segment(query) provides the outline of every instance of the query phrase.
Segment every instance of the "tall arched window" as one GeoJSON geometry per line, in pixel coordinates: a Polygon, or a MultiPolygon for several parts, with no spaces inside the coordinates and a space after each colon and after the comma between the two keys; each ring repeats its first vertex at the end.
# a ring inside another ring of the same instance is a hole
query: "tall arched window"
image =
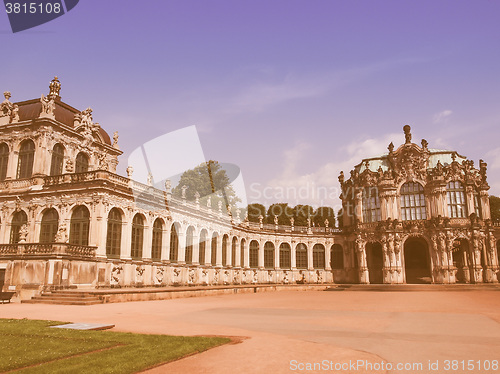
{"type": "Polygon", "coordinates": [[[274,268],[274,245],[273,243],[269,241],[265,243],[264,248],[264,267],[268,269],[270,269],[274,268]]]}
{"type": "Polygon", "coordinates": [[[228,242],[228,236],[226,235],[224,235],[222,241],[222,265],[224,266],[228,265],[227,260],[228,242]]]}
{"type": "Polygon", "coordinates": [[[422,186],[418,183],[414,182],[409,182],[402,185],[400,198],[401,204],[401,220],[405,221],[412,220],[417,220],[426,219],[426,208],[425,203],[424,190],[422,186]]]}
{"type": "Polygon", "coordinates": [[[186,237],[185,258],[185,263],[188,264],[192,264],[193,258],[193,243],[194,231],[194,227],[190,226],[187,231],[186,233],[186,237]]]}
{"type": "Polygon", "coordinates": [[[214,232],[212,236],[211,247],[211,265],[214,266],[216,265],[217,255],[217,248],[218,234],[214,232]]]}
{"type": "Polygon", "coordinates": [[[380,221],[381,217],[380,208],[380,202],[378,192],[378,187],[367,187],[363,189],[362,200],[363,222],[367,223],[380,221]]]}
{"type": "Polygon", "coordinates": [[[53,208],[46,210],[43,214],[41,222],[39,243],[51,243],[55,242],[55,237],[57,233],[58,227],[58,219],[59,217],[57,211],[53,208]]]}
{"type": "Polygon", "coordinates": [[[206,230],[202,230],[201,234],[200,232],[199,251],[199,263],[200,265],[204,265],[206,261],[205,257],[206,255],[206,248],[207,234],[206,230]]]}
{"type": "Polygon", "coordinates": [[[163,226],[162,222],[160,218],[158,218],[154,221],[153,225],[152,238],[152,253],[151,255],[153,260],[160,260],[161,258],[162,239],[163,233],[163,226]]]}
{"type": "Polygon", "coordinates": [[[80,173],[87,172],[89,168],[89,161],[88,157],[85,153],[81,152],[77,154],[75,165],[75,173],[80,173]]]}
{"type": "Polygon", "coordinates": [[[462,183],[458,181],[452,181],[447,184],[447,195],[448,213],[450,218],[463,218],[467,216],[466,207],[465,196],[465,192],[462,183]]]}
{"type": "Polygon", "coordinates": [[[179,242],[177,230],[175,223],[171,225],[170,240],[170,262],[174,263],[178,261],[178,252],[179,242]]]}
{"type": "Polygon", "coordinates": [[[23,225],[27,224],[27,216],[25,212],[21,210],[15,213],[12,219],[11,226],[10,242],[11,244],[15,244],[19,243],[20,237],[20,230],[23,225]]]}
{"type": "Polygon", "coordinates": [[[245,265],[245,260],[244,262],[245,256],[245,239],[242,239],[240,245],[240,266],[243,268],[245,265]]]}
{"type": "Polygon", "coordinates": [[[313,247],[313,267],[316,269],[324,269],[325,267],[325,247],[321,244],[315,244],[313,247]]]}
{"type": "Polygon", "coordinates": [[[17,173],[17,178],[21,179],[24,178],[29,178],[32,176],[33,170],[34,157],[35,149],[35,143],[31,140],[26,140],[21,143],[19,154],[17,173]]]}
{"type": "Polygon", "coordinates": [[[59,175],[63,173],[64,148],[60,143],[54,145],[52,152],[51,165],[50,175],[59,175]]]}
{"type": "Polygon", "coordinates": [[[299,269],[307,269],[308,265],[307,246],[303,243],[298,243],[296,247],[296,267],[299,269]]]}
{"type": "Polygon", "coordinates": [[[120,257],[121,245],[122,223],[122,216],[120,212],[117,208],[112,208],[108,215],[107,231],[106,246],[106,255],[113,257],[120,257]]]}
{"type": "Polygon", "coordinates": [[[476,190],[474,190],[473,194],[474,202],[474,206],[475,212],[478,218],[482,218],[482,213],[481,209],[479,192],[476,190]]]}
{"type": "Polygon", "coordinates": [[[258,266],[258,261],[259,243],[255,240],[254,240],[250,242],[249,252],[250,268],[257,268],[258,266]]]}
{"type": "Polygon", "coordinates": [[[234,236],[232,240],[231,257],[231,264],[233,267],[236,266],[236,255],[238,243],[238,239],[235,237],[234,236]]]}
{"type": "Polygon", "coordinates": [[[9,153],[10,153],[8,145],[6,143],[2,143],[1,145],[0,143],[0,180],[2,181],[6,179],[8,164],[9,157],[9,153]]]}
{"type": "Polygon", "coordinates": [[[285,269],[290,269],[291,267],[291,248],[289,244],[287,243],[282,243],[279,248],[280,254],[280,268],[285,269]]]}
{"type": "Polygon", "coordinates": [[[136,214],[133,219],[132,224],[131,250],[131,258],[138,259],[142,258],[143,248],[144,226],[144,219],[140,214],[136,214]]]}
{"type": "Polygon", "coordinates": [[[343,250],[342,246],[338,244],[334,244],[331,248],[331,268],[335,270],[343,269],[344,267],[344,263],[343,250]]]}
{"type": "Polygon", "coordinates": [[[70,234],[69,241],[71,244],[84,245],[88,245],[89,232],[89,228],[90,214],[88,210],[85,206],[78,206],[73,212],[71,219],[70,228],[70,234]]]}

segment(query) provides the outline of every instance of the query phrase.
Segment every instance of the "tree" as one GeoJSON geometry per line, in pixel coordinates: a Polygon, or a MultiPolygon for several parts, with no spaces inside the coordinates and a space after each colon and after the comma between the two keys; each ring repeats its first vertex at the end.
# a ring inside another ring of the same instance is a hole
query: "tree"
{"type": "Polygon", "coordinates": [[[177,197],[182,197],[182,189],[186,185],[185,195],[187,200],[194,201],[196,193],[199,193],[201,201],[207,201],[209,194],[211,197],[212,208],[216,208],[219,201],[222,201],[224,206],[228,204],[234,206],[241,201],[237,196],[230,184],[230,180],[227,173],[217,161],[210,160],[206,163],[203,163],[193,169],[187,170],[181,176],[178,185],[172,191],[173,195],[177,197]]]}
{"type": "Polygon", "coordinates": [[[316,227],[317,226],[325,227],[325,220],[329,220],[328,226],[330,227],[334,227],[335,225],[335,213],[332,207],[320,207],[315,210],[313,218],[313,222],[314,222],[316,227]]]}
{"type": "MultiPolygon", "coordinates": [[[[312,206],[308,205],[298,205],[293,208],[294,224],[296,226],[307,226],[308,224],[307,219],[311,217],[311,221],[314,214],[314,209],[312,206]]],[[[312,221],[311,224],[312,226],[312,221]]]]}
{"type": "Polygon", "coordinates": [[[248,208],[248,220],[251,222],[259,222],[259,216],[263,215],[262,216],[264,219],[266,216],[266,209],[264,205],[257,203],[253,203],[248,205],[247,210],[248,208]]]}
{"type": "Polygon", "coordinates": [[[274,224],[275,216],[278,216],[278,225],[290,225],[290,218],[293,217],[293,208],[289,207],[287,203],[275,203],[270,206],[267,212],[267,216],[266,221],[267,223],[274,224]]]}
{"type": "Polygon", "coordinates": [[[500,221],[500,198],[492,195],[490,195],[489,198],[491,217],[492,221],[500,221]]]}
{"type": "Polygon", "coordinates": [[[338,210],[337,217],[338,227],[341,228],[343,227],[343,210],[342,208],[338,210]]]}

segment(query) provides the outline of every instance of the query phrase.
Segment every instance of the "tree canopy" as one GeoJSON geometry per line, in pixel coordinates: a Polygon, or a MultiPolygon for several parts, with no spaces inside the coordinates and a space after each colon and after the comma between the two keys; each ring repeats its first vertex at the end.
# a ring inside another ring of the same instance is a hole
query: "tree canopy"
{"type": "Polygon", "coordinates": [[[206,163],[203,163],[193,169],[187,170],[181,176],[178,185],[172,191],[173,195],[177,197],[182,197],[182,190],[185,185],[185,195],[187,200],[194,201],[198,192],[200,196],[200,201],[206,202],[210,194],[212,207],[217,207],[219,201],[223,201],[224,207],[228,204],[234,206],[241,201],[237,196],[230,184],[230,180],[225,169],[216,161],[211,160],[206,163]]]}

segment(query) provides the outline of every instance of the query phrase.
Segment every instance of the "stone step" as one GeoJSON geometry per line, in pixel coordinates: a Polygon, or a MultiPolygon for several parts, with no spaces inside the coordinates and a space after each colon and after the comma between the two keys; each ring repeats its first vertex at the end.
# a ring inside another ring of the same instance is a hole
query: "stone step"
{"type": "Polygon", "coordinates": [[[90,305],[101,304],[104,303],[100,300],[72,300],[74,301],[68,300],[59,300],[35,299],[31,299],[29,300],[22,300],[21,303],[40,304],[47,304],[68,305],[90,305]]]}
{"type": "Polygon", "coordinates": [[[84,298],[65,296],[66,297],[58,297],[47,295],[44,295],[40,296],[36,296],[31,299],[34,300],[45,300],[58,301],[56,300],[65,301],[100,301],[99,297],[94,297],[84,298]]]}

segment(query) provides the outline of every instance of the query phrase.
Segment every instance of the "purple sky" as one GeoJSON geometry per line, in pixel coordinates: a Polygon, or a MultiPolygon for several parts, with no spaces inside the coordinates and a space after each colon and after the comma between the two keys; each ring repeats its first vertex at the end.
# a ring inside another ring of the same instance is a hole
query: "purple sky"
{"type": "Polygon", "coordinates": [[[390,140],[398,145],[403,141],[402,125],[411,124],[414,142],[426,137],[430,148],[453,149],[477,162],[482,157],[488,162],[491,193],[500,194],[500,147],[498,143],[500,119],[500,1],[337,1],[333,0],[299,1],[253,1],[82,0],[77,7],[63,17],[28,31],[12,35],[5,12],[0,12],[0,44],[3,56],[0,73],[0,90],[10,90],[15,101],[38,97],[47,92],[50,79],[56,74],[61,79],[63,100],[80,109],[92,106],[95,118],[108,132],[119,131],[121,149],[126,152],[121,158],[121,172],[126,168],[127,153],[149,140],[170,131],[191,125],[197,125],[206,157],[240,165],[247,185],[249,200],[259,200],[257,192],[266,188],[271,200],[332,205],[339,200],[318,199],[304,189],[300,198],[290,188],[310,186],[338,188],[337,175],[342,168],[346,173],[363,158],[384,153],[390,140]],[[279,188],[288,188],[288,196],[281,197],[279,188]]]}

